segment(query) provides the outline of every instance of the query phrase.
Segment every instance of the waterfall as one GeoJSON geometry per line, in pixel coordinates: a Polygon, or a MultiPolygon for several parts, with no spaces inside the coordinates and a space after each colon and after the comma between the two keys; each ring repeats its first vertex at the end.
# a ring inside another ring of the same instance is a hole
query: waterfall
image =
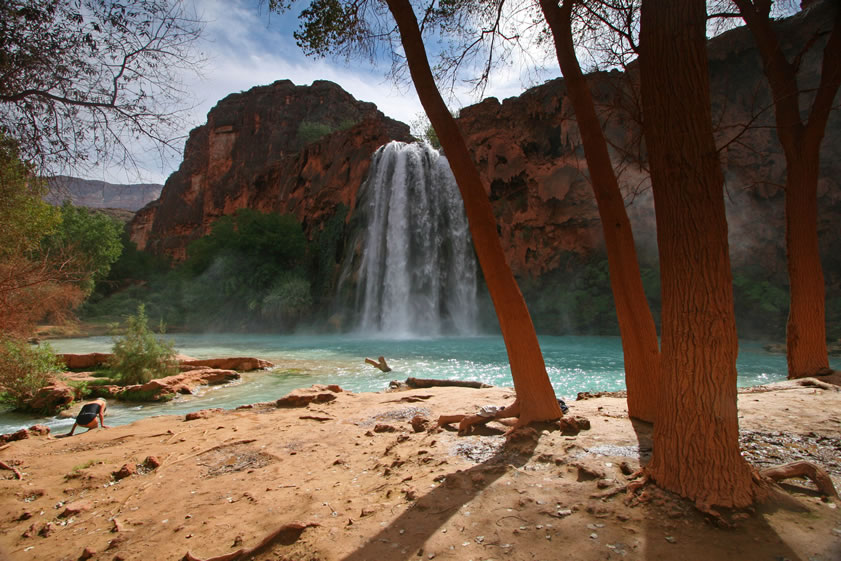
{"type": "Polygon", "coordinates": [[[476,303],[477,279],[476,263],[462,200],[446,158],[426,144],[392,142],[375,152],[367,179],[360,189],[357,209],[365,223],[361,244],[361,259],[356,277],[356,308],[360,330],[396,336],[434,336],[444,334],[472,334],[476,332],[477,307],[476,303]]]}

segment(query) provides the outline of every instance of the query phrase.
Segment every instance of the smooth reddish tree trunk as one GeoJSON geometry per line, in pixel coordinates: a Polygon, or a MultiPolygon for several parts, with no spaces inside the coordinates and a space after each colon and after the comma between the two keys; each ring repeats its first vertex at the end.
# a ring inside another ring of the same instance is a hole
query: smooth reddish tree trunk
{"type": "Polygon", "coordinates": [[[507,351],[520,410],[520,424],[543,420],[558,419],[562,415],[549,379],[534,327],[524,300],[505,257],[497,231],[497,225],[487,192],[456,123],[442,99],[433,78],[415,15],[408,0],[386,0],[389,8],[397,23],[409,68],[416,91],[445,152],[463,199],[475,250],[491,297],[495,307],[507,351]]]}
{"type": "Polygon", "coordinates": [[[786,245],[790,286],[790,306],[787,328],[788,378],[809,377],[829,367],[826,341],[825,288],[817,231],[817,184],[819,176],[820,147],[833,100],[841,84],[841,65],[837,63],[841,54],[841,8],[834,6],[832,30],[824,50],[821,77],[806,123],[802,119],[796,66],[786,59],[778,37],[771,24],[768,5],[744,0],[735,0],[743,19],[754,36],[774,99],[777,131],[786,159],[786,195],[785,199],[786,245]]]}
{"type": "Polygon", "coordinates": [[[705,510],[712,506],[739,507],[753,503],[756,491],[751,468],[741,456],[738,439],[736,376],[737,342],[723,190],[723,178],[713,138],[706,49],[704,0],[643,0],[641,17],[640,64],[645,138],[648,150],[655,206],[662,289],[661,366],[660,406],[653,434],[653,453],[646,472],[661,486],[690,499],[705,510]]]}
{"type": "Polygon", "coordinates": [[[566,0],[560,8],[556,0],[540,0],[542,10],[553,35],[557,56],[580,131],[589,173],[603,228],[613,294],[622,341],[629,413],[631,417],[651,422],[656,418],[659,389],[659,347],[655,325],[642,284],[632,230],[601,126],[588,85],[576,58],[571,29],[571,17],[572,1],[566,0]]]}

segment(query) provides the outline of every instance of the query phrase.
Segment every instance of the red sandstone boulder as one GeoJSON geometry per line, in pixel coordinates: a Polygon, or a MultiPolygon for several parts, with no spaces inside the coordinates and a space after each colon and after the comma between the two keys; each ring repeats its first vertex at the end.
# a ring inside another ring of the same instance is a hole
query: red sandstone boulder
{"type": "Polygon", "coordinates": [[[70,405],[73,402],[76,395],[74,389],[64,382],[59,380],[54,380],[51,384],[40,389],[36,393],[27,403],[27,408],[33,411],[41,412],[46,415],[54,415],[59,411],[70,405]]]}
{"type": "Polygon", "coordinates": [[[298,389],[291,392],[287,395],[277,400],[275,403],[277,407],[304,407],[311,403],[324,403],[336,399],[336,393],[342,392],[342,389],[336,385],[323,386],[325,385],[313,385],[312,387],[298,389]]]}
{"type": "Polygon", "coordinates": [[[83,512],[92,510],[93,506],[91,502],[86,500],[80,500],[70,503],[66,504],[63,512],[59,516],[60,518],[64,518],[77,515],[83,512]]]}
{"type": "Polygon", "coordinates": [[[223,413],[225,409],[217,408],[210,408],[188,413],[185,417],[185,421],[189,421],[207,418],[223,413]]]}
{"type": "Polygon", "coordinates": [[[130,462],[123,465],[119,470],[112,472],[112,475],[115,480],[120,480],[135,474],[137,473],[137,468],[136,464],[130,462]]]}

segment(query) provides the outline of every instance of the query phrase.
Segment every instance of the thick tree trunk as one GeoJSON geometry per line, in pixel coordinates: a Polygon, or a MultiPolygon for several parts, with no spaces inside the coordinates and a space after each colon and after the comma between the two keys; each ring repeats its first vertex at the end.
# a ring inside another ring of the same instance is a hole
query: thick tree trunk
{"type": "Polygon", "coordinates": [[[790,286],[790,306],[787,328],[788,379],[808,377],[828,368],[828,355],[826,343],[825,288],[817,235],[817,186],[821,144],[834,99],[841,84],[841,67],[837,62],[841,49],[841,9],[836,5],[826,4],[831,15],[832,28],[824,49],[820,82],[817,88],[805,124],[801,116],[800,93],[797,81],[797,66],[788,61],[776,33],[771,24],[770,5],[749,0],[734,0],[747,26],[754,36],[774,99],[777,133],[784,151],[787,166],[786,189],[786,245],[790,286]]]}
{"type": "Polygon", "coordinates": [[[487,193],[458,126],[442,99],[433,78],[415,15],[408,0],[386,0],[389,8],[397,23],[409,68],[416,91],[445,152],[463,199],[475,250],[491,297],[495,307],[507,351],[518,401],[521,407],[520,422],[524,424],[533,421],[559,419],[562,415],[549,380],[535,330],[523,297],[506,260],[497,231],[497,225],[487,193]]]}
{"type": "Polygon", "coordinates": [[[786,206],[786,241],[788,269],[790,284],[790,307],[787,326],[788,379],[810,377],[829,368],[828,355],[826,342],[825,291],[824,277],[820,257],[817,230],[817,208],[818,152],[814,150],[799,157],[787,157],[786,206]]]}
{"type": "Polygon", "coordinates": [[[632,230],[604,136],[587,83],[576,57],[571,30],[571,18],[572,0],[566,0],[560,8],[556,0],[540,0],[541,8],[553,34],[558,59],[580,131],[591,182],[596,199],[604,233],[612,289],[622,341],[629,413],[631,417],[651,422],[655,421],[659,388],[659,351],[656,329],[642,284],[632,230]]]}
{"type": "Polygon", "coordinates": [[[648,150],[656,213],[662,292],[661,370],[660,406],[653,432],[653,454],[646,471],[659,485],[690,499],[706,510],[713,505],[736,507],[749,505],[756,495],[751,469],[739,453],[735,364],[738,348],[735,324],[723,190],[723,179],[712,133],[705,31],[705,1],[644,0],[641,13],[640,62],[645,138],[648,150]]]}

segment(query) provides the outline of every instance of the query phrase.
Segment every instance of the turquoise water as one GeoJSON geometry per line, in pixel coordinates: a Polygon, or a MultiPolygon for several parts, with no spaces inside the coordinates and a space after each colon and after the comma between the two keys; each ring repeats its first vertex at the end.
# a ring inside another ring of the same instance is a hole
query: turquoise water
{"type": "MultiPolygon", "coordinates": [[[[233,408],[243,404],[275,400],[296,388],[319,384],[337,384],[346,390],[357,392],[384,390],[390,380],[404,380],[409,377],[474,380],[497,386],[512,386],[504,345],[500,336],[398,340],[349,335],[288,336],[243,334],[181,334],[166,337],[174,341],[177,352],[199,358],[230,356],[253,356],[272,361],[276,366],[272,370],[245,374],[241,381],[221,387],[203,388],[194,396],[180,396],[170,403],[134,405],[111,403],[106,423],[117,426],[153,415],[181,414],[209,407],[233,408]],[[365,356],[374,358],[383,354],[394,371],[383,373],[364,363],[365,356]]],[[[619,337],[545,336],[540,341],[552,384],[558,396],[571,402],[580,391],[612,391],[624,389],[623,357],[619,337]]],[[[752,386],[786,379],[785,356],[766,353],[758,342],[741,342],[738,366],[740,386],[752,386]]],[[[47,424],[55,433],[70,428],[73,419],[44,418],[4,413],[0,415],[0,433],[7,433],[37,423],[47,424]]],[[[110,352],[112,341],[110,337],[79,338],[50,341],[56,352],[110,352]]]]}

